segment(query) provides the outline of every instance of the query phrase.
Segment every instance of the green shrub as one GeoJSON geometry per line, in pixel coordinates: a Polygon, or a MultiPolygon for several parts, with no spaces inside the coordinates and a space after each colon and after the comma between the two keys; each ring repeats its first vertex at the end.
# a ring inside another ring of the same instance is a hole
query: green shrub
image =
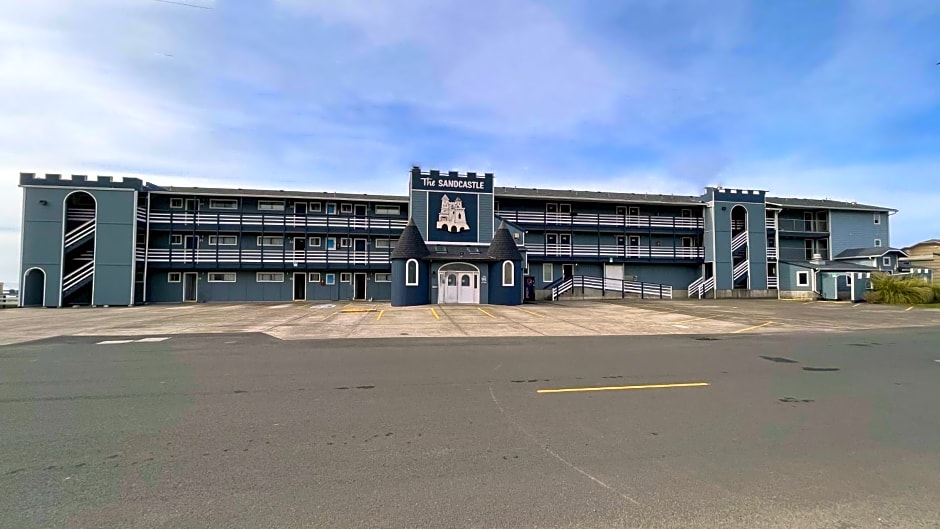
{"type": "Polygon", "coordinates": [[[873,290],[869,290],[864,293],[864,300],[868,303],[883,303],[882,297],[878,292],[873,290]]]}
{"type": "Polygon", "coordinates": [[[878,302],[892,304],[919,304],[930,303],[935,300],[936,289],[930,285],[923,279],[910,276],[895,276],[883,274],[873,274],[871,280],[872,288],[877,296],[878,302]]]}
{"type": "Polygon", "coordinates": [[[936,303],[940,303],[940,284],[935,284],[931,286],[933,293],[933,302],[936,303]]]}

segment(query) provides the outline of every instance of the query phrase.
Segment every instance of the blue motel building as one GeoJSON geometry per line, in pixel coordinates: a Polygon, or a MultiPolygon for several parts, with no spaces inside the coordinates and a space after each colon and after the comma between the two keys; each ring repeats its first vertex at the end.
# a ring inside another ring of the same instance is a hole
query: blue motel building
{"type": "Polygon", "coordinates": [[[926,270],[911,267],[906,253],[890,246],[891,208],[832,200],[772,197],[762,190],[709,187],[699,196],[498,187],[492,173],[430,171],[412,167],[406,196],[327,192],[163,186],[136,178],[20,173],[23,204],[20,277],[22,307],[123,306],[156,303],[282,301],[389,301],[396,306],[445,303],[504,304],[577,296],[659,298],[765,298],[861,300],[872,273],[925,274],[926,270]]]}

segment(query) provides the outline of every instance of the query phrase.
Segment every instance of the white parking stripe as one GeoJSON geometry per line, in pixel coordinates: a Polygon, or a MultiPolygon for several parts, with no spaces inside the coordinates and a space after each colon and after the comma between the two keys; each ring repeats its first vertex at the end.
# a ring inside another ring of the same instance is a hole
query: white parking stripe
{"type": "Polygon", "coordinates": [[[281,305],[277,305],[268,307],[270,309],[275,309],[291,307],[294,305],[292,304],[285,304],[281,305]]]}
{"type": "Polygon", "coordinates": [[[98,342],[97,345],[104,345],[121,344],[130,343],[134,341],[129,339],[127,340],[109,340],[98,342]]]}
{"type": "Polygon", "coordinates": [[[169,337],[149,337],[147,338],[140,339],[136,340],[133,341],[137,342],[159,342],[164,341],[169,339],[169,337]]]}

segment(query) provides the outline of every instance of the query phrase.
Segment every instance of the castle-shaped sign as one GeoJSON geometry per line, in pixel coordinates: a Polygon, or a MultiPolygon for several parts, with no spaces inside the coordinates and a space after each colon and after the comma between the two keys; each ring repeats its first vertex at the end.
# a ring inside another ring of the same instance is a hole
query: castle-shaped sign
{"type": "Polygon", "coordinates": [[[466,219],[466,211],[460,197],[456,197],[452,202],[446,194],[441,198],[441,207],[436,224],[437,229],[442,229],[449,232],[459,232],[466,231],[470,229],[466,219]]]}

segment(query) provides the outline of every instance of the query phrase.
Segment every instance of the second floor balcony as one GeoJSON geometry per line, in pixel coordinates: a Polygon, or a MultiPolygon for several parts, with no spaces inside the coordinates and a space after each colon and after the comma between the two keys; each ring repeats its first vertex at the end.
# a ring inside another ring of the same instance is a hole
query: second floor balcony
{"type": "Polygon", "coordinates": [[[704,247],[698,247],[627,245],[558,244],[527,244],[525,250],[529,256],[564,257],[583,257],[606,258],[684,260],[704,259],[704,247]]]}
{"type": "Polygon", "coordinates": [[[239,265],[281,264],[286,267],[311,264],[320,265],[390,265],[390,251],[384,250],[360,251],[332,250],[295,250],[268,249],[264,250],[254,249],[155,249],[137,248],[136,254],[137,260],[155,264],[216,264],[239,265]]]}
{"type": "Polygon", "coordinates": [[[498,217],[516,225],[525,226],[539,225],[544,226],[590,229],[595,228],[648,228],[668,230],[697,230],[704,229],[704,219],[699,217],[631,215],[588,213],[564,213],[500,210],[494,214],[498,217]]]}
{"type": "Polygon", "coordinates": [[[827,219],[778,219],[777,230],[782,232],[808,233],[813,234],[825,234],[829,232],[829,225],[827,219]]]}
{"type": "MultiPolygon", "coordinates": [[[[193,227],[197,229],[215,229],[220,226],[233,227],[242,226],[254,229],[270,227],[275,228],[280,227],[286,230],[327,230],[331,229],[346,230],[381,230],[402,231],[407,223],[407,219],[376,216],[313,215],[275,214],[210,213],[198,211],[194,212],[178,211],[150,211],[149,222],[157,225],[193,227]]],[[[147,222],[148,218],[146,208],[138,208],[137,217],[138,222],[147,222]]]]}

